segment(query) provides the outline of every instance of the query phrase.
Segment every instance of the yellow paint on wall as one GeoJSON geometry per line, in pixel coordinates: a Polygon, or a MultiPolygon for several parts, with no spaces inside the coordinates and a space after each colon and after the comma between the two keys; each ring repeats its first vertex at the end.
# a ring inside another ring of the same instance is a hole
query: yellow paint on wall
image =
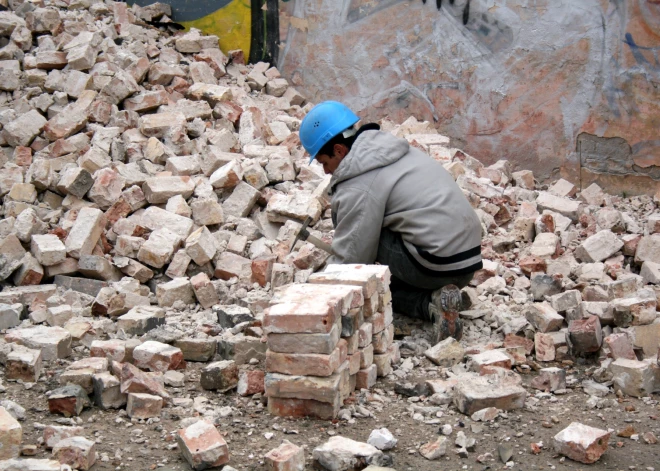
{"type": "Polygon", "coordinates": [[[199,29],[207,34],[218,36],[221,50],[226,53],[231,50],[240,49],[244,51],[246,58],[249,56],[251,39],[251,9],[249,0],[233,0],[231,3],[202,18],[195,20],[181,23],[188,30],[192,27],[199,29]]]}

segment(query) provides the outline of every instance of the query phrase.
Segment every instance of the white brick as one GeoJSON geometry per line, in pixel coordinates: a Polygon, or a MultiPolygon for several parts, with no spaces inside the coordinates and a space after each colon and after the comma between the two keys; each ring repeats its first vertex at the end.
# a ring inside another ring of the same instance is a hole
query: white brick
{"type": "Polygon", "coordinates": [[[55,265],[64,261],[66,257],[66,247],[56,235],[52,234],[48,234],[42,235],[36,234],[32,236],[31,247],[31,251],[40,264],[47,266],[55,265]]]}
{"type": "Polygon", "coordinates": [[[75,258],[79,258],[83,255],[87,255],[91,254],[103,231],[104,225],[104,216],[101,210],[90,208],[82,208],[79,212],[75,222],[69,233],[65,243],[67,254],[75,258]]]}
{"type": "Polygon", "coordinates": [[[185,247],[186,252],[197,265],[203,265],[212,260],[216,253],[216,246],[215,239],[208,229],[205,227],[201,227],[190,235],[186,241],[185,247]]]}

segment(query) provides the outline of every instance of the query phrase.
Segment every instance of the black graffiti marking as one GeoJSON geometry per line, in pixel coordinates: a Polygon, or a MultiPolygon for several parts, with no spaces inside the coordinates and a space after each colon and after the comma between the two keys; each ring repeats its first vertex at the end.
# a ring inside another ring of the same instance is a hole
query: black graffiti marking
{"type": "MultiPolygon", "coordinates": [[[[168,0],[164,2],[172,6],[173,14],[173,20],[179,22],[194,21],[203,18],[228,5],[233,0],[197,0],[193,1],[183,0],[168,0]]],[[[126,3],[132,4],[135,3],[143,7],[155,2],[152,0],[133,0],[126,3]]]]}
{"type": "MultiPolygon", "coordinates": [[[[470,18],[470,0],[467,0],[466,6],[464,8],[462,16],[463,26],[467,25],[470,18]]],[[[442,0],[436,0],[436,6],[438,10],[441,10],[442,4],[442,0]]],[[[454,5],[455,4],[455,0],[449,0],[450,5],[454,5]]],[[[423,4],[426,4],[426,0],[422,0],[423,4]]]]}
{"type": "MultiPolygon", "coordinates": [[[[506,24],[501,22],[479,2],[469,0],[456,1],[456,0],[429,2],[422,0],[423,5],[429,3],[437,7],[444,9],[444,13],[453,20],[463,25],[465,29],[475,37],[477,41],[493,53],[499,52],[510,48],[514,38],[513,30],[506,24]]],[[[416,4],[407,0],[350,0],[346,20],[348,24],[356,23],[390,8],[401,4],[410,5],[416,4]]]]}

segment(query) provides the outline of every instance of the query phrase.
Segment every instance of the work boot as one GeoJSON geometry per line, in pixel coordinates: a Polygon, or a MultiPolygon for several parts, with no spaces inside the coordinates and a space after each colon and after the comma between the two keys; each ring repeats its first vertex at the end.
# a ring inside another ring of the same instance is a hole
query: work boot
{"type": "Polygon", "coordinates": [[[463,326],[459,314],[462,303],[462,295],[460,289],[454,285],[448,285],[438,290],[435,290],[432,294],[432,301],[429,306],[429,310],[434,326],[433,339],[435,344],[447,338],[452,337],[459,341],[462,337],[463,326]]]}

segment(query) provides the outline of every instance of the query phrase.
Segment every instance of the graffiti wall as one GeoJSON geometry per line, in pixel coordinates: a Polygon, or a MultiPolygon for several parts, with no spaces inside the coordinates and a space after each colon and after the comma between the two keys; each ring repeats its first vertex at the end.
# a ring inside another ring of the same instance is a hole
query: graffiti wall
{"type": "Polygon", "coordinates": [[[472,154],[490,163],[505,157],[521,168],[531,168],[541,180],[562,176],[585,186],[596,180],[616,191],[623,189],[628,193],[652,191],[660,177],[660,57],[660,0],[293,0],[279,5],[281,34],[277,66],[314,101],[337,98],[356,109],[360,115],[371,120],[387,116],[401,121],[411,115],[434,122],[438,129],[472,154]]]}
{"type": "Polygon", "coordinates": [[[174,20],[219,36],[223,50],[244,49],[252,62],[263,60],[277,64],[281,71],[314,102],[332,98],[347,103],[364,118],[375,120],[385,116],[401,121],[412,115],[432,122],[458,146],[488,163],[506,157],[519,168],[531,168],[541,180],[562,176],[584,186],[596,180],[614,191],[651,192],[660,183],[660,0],[167,0],[174,8],[174,20]]]}

